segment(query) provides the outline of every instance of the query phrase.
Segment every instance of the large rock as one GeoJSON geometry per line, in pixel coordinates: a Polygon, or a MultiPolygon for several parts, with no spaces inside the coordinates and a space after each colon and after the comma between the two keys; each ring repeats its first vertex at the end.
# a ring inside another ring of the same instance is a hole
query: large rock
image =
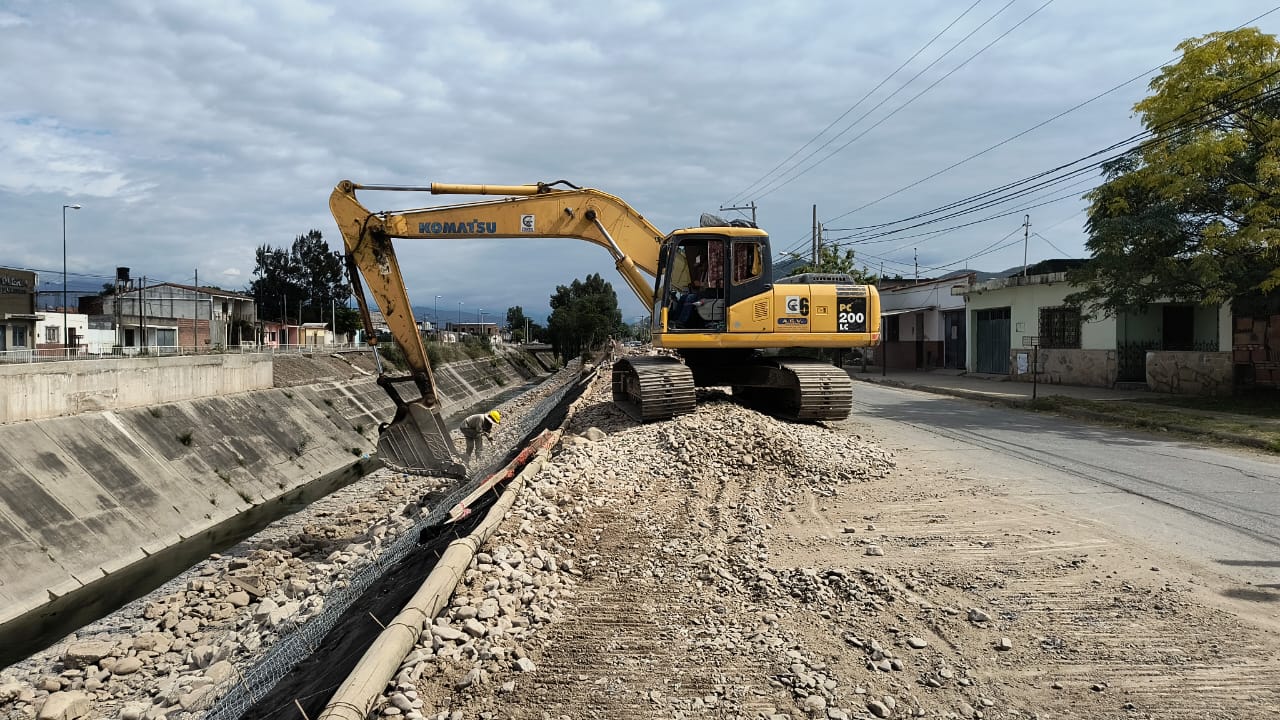
{"type": "Polygon", "coordinates": [[[110,656],[115,646],[114,642],[104,641],[83,641],[70,644],[62,657],[64,666],[69,669],[74,669],[97,664],[104,658],[110,656]]]}
{"type": "Polygon", "coordinates": [[[41,708],[37,716],[37,720],[73,720],[77,718],[87,717],[91,710],[90,698],[86,694],[79,692],[57,692],[50,695],[41,708]]]}
{"type": "Polygon", "coordinates": [[[112,674],[118,676],[130,675],[139,671],[144,665],[138,657],[124,657],[110,669],[112,674]]]}

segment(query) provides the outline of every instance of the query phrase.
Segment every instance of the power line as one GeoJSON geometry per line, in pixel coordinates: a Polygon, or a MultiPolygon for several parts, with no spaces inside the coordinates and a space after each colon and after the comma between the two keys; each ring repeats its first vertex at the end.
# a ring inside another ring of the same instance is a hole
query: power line
{"type": "MultiPolygon", "coordinates": [[[[1198,130],[1234,112],[1280,97],[1280,89],[1267,90],[1251,98],[1222,106],[1221,101],[1280,74],[1279,68],[1237,88],[1213,101],[1198,106],[1167,122],[1078,159],[1051,169],[945,205],[935,209],[891,222],[851,229],[865,231],[856,238],[867,240],[891,235],[960,216],[1015,200],[1084,174],[1124,155],[1149,147],[1157,143],[1171,141],[1198,130]],[[1139,139],[1143,139],[1137,145],[1055,178],[1027,184],[1089,159],[1132,143],[1139,139]],[[907,226],[872,233],[871,230],[887,227],[971,204],[979,200],[983,201],[971,207],[907,226]],[[1161,137],[1156,134],[1175,125],[1195,113],[1202,112],[1207,108],[1213,111],[1169,135],[1161,137]],[[992,198],[993,194],[1008,191],[1005,195],[992,198]],[[1021,184],[1027,186],[1015,190],[1021,184]]],[[[1002,213],[971,223],[962,224],[945,230],[957,229],[1011,214],[1002,213]]]]}
{"type": "Polygon", "coordinates": [[[786,158],[748,186],[734,195],[725,205],[729,205],[746,196],[748,192],[754,188],[814,142],[852,112],[926,50],[931,46],[979,4],[981,0],[976,1],[971,5],[880,82],[840,115],[786,158]]]}
{"type": "MultiPolygon", "coordinates": [[[[1168,61],[1145,71],[1020,132],[929,175],[883,196],[830,219],[830,221],[837,220],[877,204],[935,178],[1024,136],[1096,101],[1120,89],[1161,69],[1170,63],[1177,61],[1178,55],[1168,61]]],[[[1234,27],[1233,31],[1244,27],[1280,10],[1280,5],[1234,27]]]]}
{"type": "Polygon", "coordinates": [[[1068,254],[1049,240],[1039,233],[1036,232],[1031,234],[1043,240],[1048,244],[1055,250],[1064,256],[1068,256],[1068,254]]]}
{"type": "MultiPolygon", "coordinates": [[[[911,98],[890,112],[870,126],[825,156],[784,181],[775,184],[758,195],[756,199],[765,197],[782,188],[811,171],[864,136],[930,91],[1033,17],[1054,1],[1046,0],[1043,4],[1027,16],[984,46],[911,98]]],[[[805,158],[810,157],[834,140],[844,134],[843,131],[805,158]]],[[[852,124],[845,130],[852,129],[852,124]]],[[[1001,8],[997,15],[1005,9],[1001,8]]],[[[877,105],[872,111],[881,106],[877,105]]]]}
{"type": "MultiPolygon", "coordinates": [[[[1275,89],[1268,90],[1250,99],[1238,101],[1233,105],[1219,106],[1221,101],[1266,81],[1280,74],[1280,67],[1215,99],[1197,106],[1166,122],[1133,135],[1087,155],[1058,166],[977,194],[898,220],[851,228],[853,230],[868,230],[887,227],[953,209],[1056,173],[1083,162],[1122,148],[1127,145],[1136,145],[1114,155],[1073,170],[1060,178],[1044,181],[1018,191],[1007,197],[1014,197],[1028,189],[1055,184],[1063,179],[1094,169],[1128,153],[1148,147],[1159,142],[1166,142],[1203,127],[1237,110],[1248,108],[1274,97],[1275,89]],[[1157,137],[1160,132],[1176,126],[1188,117],[1209,109],[1212,114],[1204,114],[1193,124],[1177,129],[1171,136],[1157,137]]],[[[843,218],[846,214],[832,219],[843,218]]]]}

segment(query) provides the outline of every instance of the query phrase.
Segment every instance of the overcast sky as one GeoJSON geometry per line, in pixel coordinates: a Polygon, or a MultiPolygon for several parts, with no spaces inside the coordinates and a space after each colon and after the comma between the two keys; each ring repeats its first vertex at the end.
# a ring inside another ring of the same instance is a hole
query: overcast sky
{"type": "MultiPolygon", "coordinates": [[[[1182,39],[1235,27],[1273,8],[1266,2],[1174,0],[982,0],[962,16],[973,0],[874,2],[439,1],[329,2],[0,0],[0,265],[38,269],[44,281],[61,281],[62,204],[79,203],[84,209],[66,212],[67,266],[73,277],[99,285],[121,264],[153,279],[214,284],[241,290],[251,281],[257,245],[286,246],[308,229],[318,228],[336,250],[342,244],[326,202],[338,180],[390,184],[441,182],[514,184],[565,179],[621,196],[664,231],[697,224],[699,214],[730,202],[754,202],[778,252],[807,249],[813,204],[829,228],[873,225],[907,217],[1086,155],[1139,130],[1130,108],[1147,93],[1145,77],[968,163],[857,212],[849,212],[995,144],[1172,58],[1182,39]],[[872,111],[790,174],[767,174],[860,100],[955,20],[949,31],[780,170],[784,170],[872,111]]],[[[512,304],[540,317],[555,286],[598,271],[617,288],[628,320],[644,312],[600,248],[571,240],[456,240],[398,244],[414,302],[430,308],[437,293],[442,316],[500,315],[512,304]]],[[[911,276],[916,251],[923,276],[940,274],[1005,238],[1013,245],[966,261],[968,266],[995,271],[1022,263],[1022,213],[1031,213],[1030,260],[1084,255],[1083,201],[1088,180],[966,218],[1013,214],[944,234],[853,246],[872,269],[911,276]]],[[[373,210],[438,203],[398,193],[361,196],[373,210]]],[[[1280,29],[1278,12],[1254,23],[1269,33],[1280,29]]]]}

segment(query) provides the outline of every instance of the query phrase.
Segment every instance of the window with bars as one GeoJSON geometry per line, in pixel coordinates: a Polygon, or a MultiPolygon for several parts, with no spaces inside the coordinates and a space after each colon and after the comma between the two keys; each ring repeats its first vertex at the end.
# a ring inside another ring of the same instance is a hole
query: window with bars
{"type": "Polygon", "coordinates": [[[60,332],[61,328],[56,326],[49,325],[45,327],[45,341],[48,343],[56,343],[60,342],[60,332]]]}
{"type": "Polygon", "coordinates": [[[1039,332],[1040,348],[1078,349],[1081,347],[1081,316],[1078,308],[1062,307],[1052,307],[1050,308],[1041,308],[1039,312],[1039,332]]]}

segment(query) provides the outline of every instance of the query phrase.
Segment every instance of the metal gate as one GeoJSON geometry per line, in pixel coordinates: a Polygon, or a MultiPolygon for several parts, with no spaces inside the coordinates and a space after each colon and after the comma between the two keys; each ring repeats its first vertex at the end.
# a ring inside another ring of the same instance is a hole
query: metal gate
{"type": "Polygon", "coordinates": [[[976,371],[980,373],[1001,374],[1008,374],[1009,368],[1011,343],[1010,326],[1010,307],[975,311],[976,333],[976,371]]]}
{"type": "Polygon", "coordinates": [[[1146,378],[1145,359],[1148,351],[1160,351],[1161,343],[1157,341],[1148,341],[1144,342],[1136,342],[1120,343],[1117,348],[1117,382],[1144,382],[1146,378]]]}

